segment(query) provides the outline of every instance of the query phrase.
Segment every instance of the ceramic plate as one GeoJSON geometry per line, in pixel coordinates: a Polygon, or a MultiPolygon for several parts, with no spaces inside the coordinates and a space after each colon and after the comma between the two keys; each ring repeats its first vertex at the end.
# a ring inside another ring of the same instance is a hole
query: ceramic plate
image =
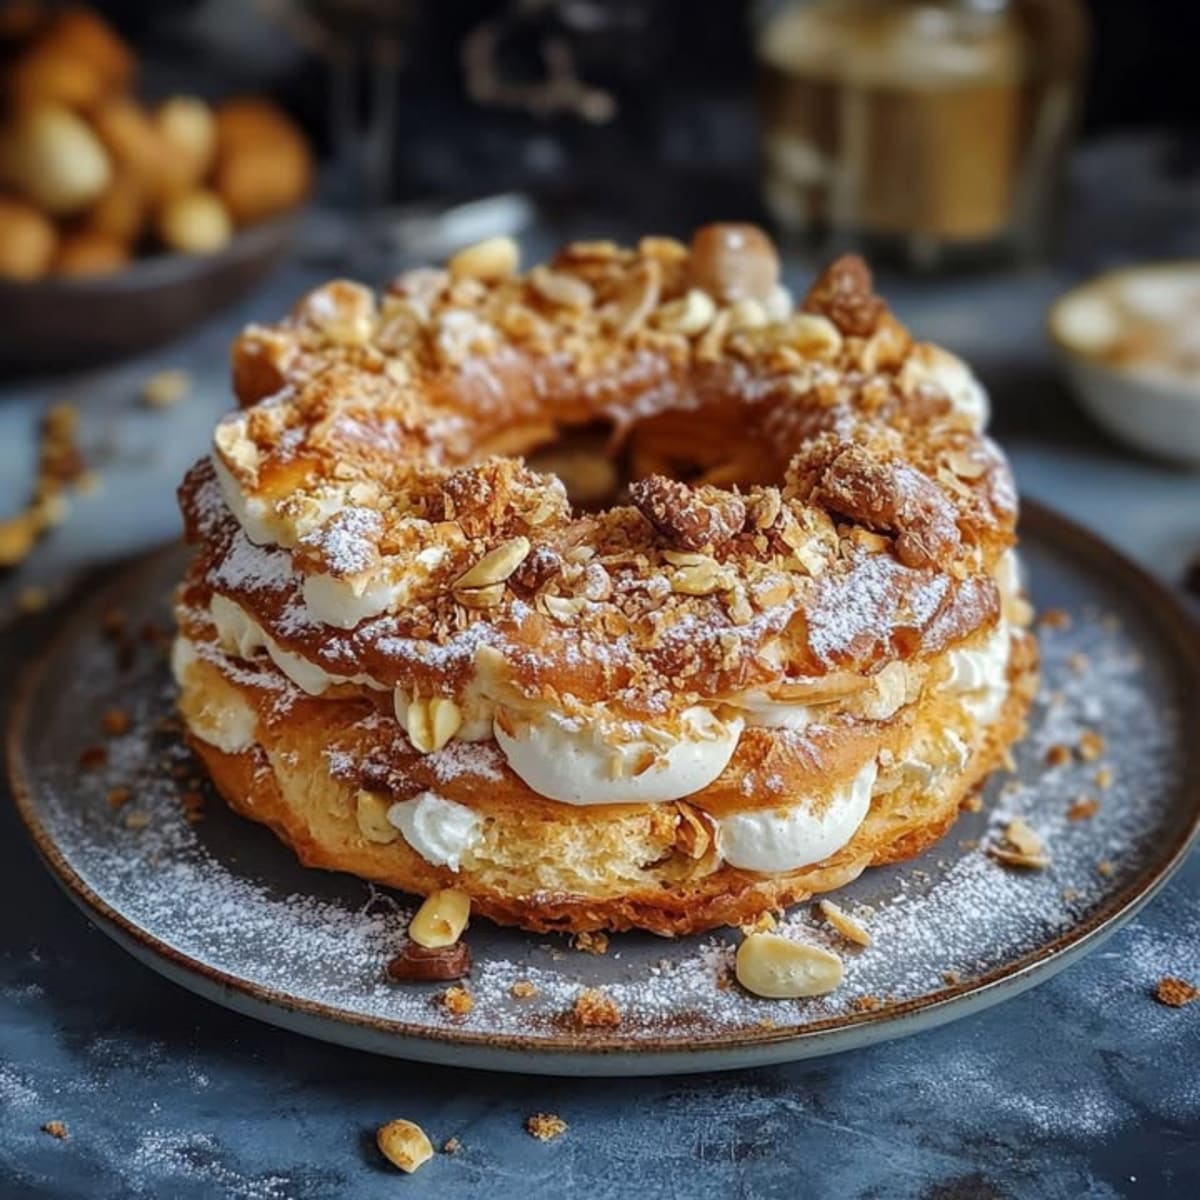
{"type": "Polygon", "coordinates": [[[1071,618],[1041,627],[1045,681],[1014,771],[992,777],[980,812],[964,814],[943,841],[912,863],[869,871],[837,897],[873,934],[866,950],[841,944],[806,904],[791,911],[784,931],[836,948],[846,962],[846,981],[832,996],[802,1001],[759,1001],[729,983],[735,932],[669,941],[641,935],[613,936],[605,954],[585,954],[558,937],[534,936],[477,922],[470,930],[472,1012],[454,1017],[439,1000],[444,985],[391,985],[382,970],[402,941],[411,901],[350,877],[306,870],[264,829],[237,818],[205,791],[170,719],[172,695],[164,644],[170,591],[186,560],[182,549],[162,552],[133,567],[87,601],[29,673],[10,728],[9,758],[18,807],[51,871],[90,918],[138,958],[183,985],[232,1008],[312,1036],[398,1057],[526,1072],[596,1074],[683,1072],[766,1064],[843,1050],[937,1025],[1017,994],[1097,945],[1150,898],[1180,863],[1200,823],[1200,740],[1186,727],[1200,679],[1197,629],[1161,586],[1082,529],[1031,505],[1024,520],[1023,555],[1038,608],[1064,610],[1071,618]],[[1051,864],[1038,872],[1000,865],[984,852],[989,839],[1013,815],[1022,815],[1048,846],[1051,864]],[[601,987],[620,1005],[621,1021],[615,1029],[578,1029],[570,1012],[584,987],[601,987]],[[111,707],[130,715],[128,730],[102,735],[99,715],[111,707]],[[120,608],[133,639],[105,634],[105,613],[120,608]],[[1073,748],[1069,762],[1047,766],[1050,747],[1073,748]],[[518,1000],[510,991],[518,979],[533,983],[534,995],[518,1000]]]}

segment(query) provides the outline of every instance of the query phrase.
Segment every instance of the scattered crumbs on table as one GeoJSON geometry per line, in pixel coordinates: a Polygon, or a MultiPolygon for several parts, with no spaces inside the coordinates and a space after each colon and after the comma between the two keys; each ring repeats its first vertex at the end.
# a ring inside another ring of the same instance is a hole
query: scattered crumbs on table
{"type": "Polygon", "coordinates": [[[525,1129],[531,1136],[540,1141],[546,1142],[562,1136],[570,1126],[557,1114],[540,1112],[532,1114],[525,1120],[525,1129]]]}
{"type": "Polygon", "coordinates": [[[1190,982],[1181,978],[1173,976],[1164,976],[1158,980],[1153,993],[1155,999],[1160,1003],[1169,1007],[1183,1007],[1200,997],[1200,989],[1190,982]]]}

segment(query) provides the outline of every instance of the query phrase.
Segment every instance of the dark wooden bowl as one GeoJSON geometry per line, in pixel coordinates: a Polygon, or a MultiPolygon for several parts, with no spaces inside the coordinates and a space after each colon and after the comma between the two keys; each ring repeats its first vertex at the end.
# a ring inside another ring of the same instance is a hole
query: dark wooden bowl
{"type": "Polygon", "coordinates": [[[211,255],[160,254],[137,259],[119,273],[91,278],[54,278],[28,283],[0,281],[0,371],[10,372],[77,367],[118,358],[170,339],[233,301],[266,275],[288,253],[298,219],[293,213],[241,230],[222,251],[211,255]]]}

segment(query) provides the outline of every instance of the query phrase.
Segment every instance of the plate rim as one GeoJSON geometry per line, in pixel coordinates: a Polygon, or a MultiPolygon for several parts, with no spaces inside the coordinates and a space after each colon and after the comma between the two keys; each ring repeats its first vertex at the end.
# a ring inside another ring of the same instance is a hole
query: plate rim
{"type": "MultiPolygon", "coordinates": [[[[445,1062],[454,1051],[480,1052],[481,1066],[553,1074],[556,1055],[562,1070],[581,1067],[592,1073],[685,1072],[731,1067],[768,1064],[836,1052],[930,1028],[993,1005],[1044,980],[1082,956],[1131,919],[1177,872],[1200,833],[1200,740],[1190,742],[1183,766],[1180,801],[1192,808],[1175,837],[1144,870],[1089,915],[1017,959],[978,976],[870,1012],[836,1015],[808,1024],[644,1037],[606,1033],[533,1035],[441,1027],[352,1012],[251,981],[190,956],[111,906],[79,875],[42,824],[23,747],[35,691],[56,651],[78,633],[93,609],[128,573],[151,567],[160,558],[178,553],[178,542],[124,562],[81,611],[69,615],[24,665],[14,690],[5,735],[7,776],[18,816],[51,875],[86,917],[133,956],[187,989],[243,1013],[302,1032],[327,1041],[362,1046],[355,1033],[371,1042],[370,1050],[406,1059],[445,1062]],[[627,1072],[619,1066],[627,1057],[635,1060],[627,1072]]],[[[1166,584],[1088,528],[1037,501],[1023,499],[1021,522],[1056,549],[1113,575],[1125,591],[1136,592],[1147,621],[1178,656],[1184,672],[1200,686],[1200,625],[1166,584]]]]}

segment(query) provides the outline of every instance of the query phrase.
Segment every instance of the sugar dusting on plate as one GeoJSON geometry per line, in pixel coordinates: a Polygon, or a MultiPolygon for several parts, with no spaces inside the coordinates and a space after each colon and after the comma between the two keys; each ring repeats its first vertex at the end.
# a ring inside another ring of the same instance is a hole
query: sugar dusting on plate
{"type": "MultiPolygon", "coordinates": [[[[1133,642],[1101,613],[1085,611],[1066,628],[1042,629],[1044,683],[1013,775],[998,772],[989,785],[984,812],[966,813],[939,844],[911,863],[873,870],[835,895],[839,905],[871,932],[872,945],[858,949],[845,941],[808,905],[797,906],[782,923],[781,932],[835,949],[847,964],[844,984],[831,996],[803,1001],[759,1001],[729,983],[736,931],[671,942],[642,935],[613,935],[606,955],[580,955],[563,941],[477,923],[467,934],[476,963],[467,985],[475,1000],[469,1015],[453,1016],[439,1003],[436,985],[396,985],[385,980],[382,967],[400,946],[412,907],[409,899],[346,876],[306,871],[266,831],[240,820],[211,798],[204,822],[190,825],[178,800],[195,768],[176,736],[159,728],[173,701],[164,663],[147,658],[125,676],[114,673],[110,648],[96,635],[67,648],[78,685],[48,708],[47,719],[27,740],[43,825],[70,864],[105,903],[160,942],[229,976],[348,1018],[390,1020],[420,1030],[557,1039],[574,1031],[569,1014],[580,989],[600,985],[622,1010],[618,1036],[690,1043],[735,1031],[804,1027],[922,997],[1012,964],[1072,930],[1143,871],[1173,818],[1171,793],[1179,768],[1180,716],[1162,707],[1162,687],[1149,686],[1133,642]],[[985,844],[1019,816],[1045,843],[1051,862],[1040,872],[1008,868],[986,855],[985,844]],[[133,717],[128,733],[109,740],[107,765],[80,773],[76,758],[94,734],[94,714],[119,701],[133,717]],[[1076,750],[1089,731],[1108,739],[1104,755],[1086,761],[1076,750]],[[1085,792],[1098,798],[1099,808],[1085,821],[1067,817],[1073,801],[1085,792]],[[104,797],[117,784],[133,789],[127,808],[114,812],[104,797]],[[1053,745],[1070,747],[1069,761],[1049,768],[1044,759],[1053,745]],[[149,816],[144,828],[127,828],[129,810],[149,816]],[[518,980],[532,984],[532,996],[513,996],[518,980]],[[1112,776],[1107,788],[1095,783],[1100,768],[1112,776]]],[[[1196,943],[1177,970],[1195,970],[1196,943]]],[[[606,1034],[574,1030],[580,1042],[606,1034]]]]}

